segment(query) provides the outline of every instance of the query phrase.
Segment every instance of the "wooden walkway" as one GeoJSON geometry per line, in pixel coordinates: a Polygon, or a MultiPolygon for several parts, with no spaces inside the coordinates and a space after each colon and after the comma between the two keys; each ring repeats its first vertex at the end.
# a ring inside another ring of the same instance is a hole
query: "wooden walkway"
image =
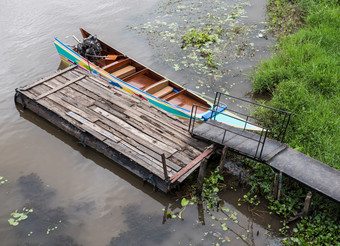
{"type": "Polygon", "coordinates": [[[225,146],[225,145],[232,149],[248,156],[268,161],[283,150],[287,148],[286,144],[267,138],[265,142],[263,150],[261,151],[262,145],[258,143],[261,139],[260,135],[253,132],[247,131],[230,126],[214,120],[209,120],[208,122],[200,125],[194,128],[193,134],[204,139],[206,139],[219,144],[225,146]]]}
{"type": "Polygon", "coordinates": [[[26,108],[34,112],[75,137],[85,144],[97,150],[158,188],[166,192],[177,184],[183,182],[200,164],[202,160],[213,154],[214,148],[208,148],[208,144],[191,137],[187,130],[187,124],[178,118],[152,105],[146,101],[113,86],[104,80],[93,76],[75,66],[71,66],[48,77],[16,90],[15,100],[26,108]],[[166,172],[164,168],[164,159],[166,164],[166,172]]]}
{"type": "Polygon", "coordinates": [[[222,124],[213,120],[210,120],[194,128],[192,132],[194,137],[207,140],[211,142],[226,146],[227,146],[232,150],[248,157],[256,159],[289,176],[309,187],[339,202],[340,202],[340,171],[337,170],[299,152],[293,149],[289,148],[286,144],[267,138],[264,144],[262,155],[260,155],[260,150],[256,151],[258,146],[259,135],[253,132],[246,131],[222,124]]]}

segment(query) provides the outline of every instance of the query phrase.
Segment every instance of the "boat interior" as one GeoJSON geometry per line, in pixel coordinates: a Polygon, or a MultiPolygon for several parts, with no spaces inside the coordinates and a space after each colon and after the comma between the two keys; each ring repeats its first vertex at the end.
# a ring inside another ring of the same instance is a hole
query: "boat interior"
{"type": "MultiPolygon", "coordinates": [[[[170,81],[158,74],[152,71],[104,43],[98,39],[101,45],[102,49],[100,56],[100,58],[95,61],[95,64],[115,77],[145,92],[172,104],[191,111],[193,104],[210,109],[210,106],[207,102],[195,95],[178,85],[170,81]]],[[[91,37],[91,34],[80,28],[83,38],[91,37]]],[[[207,109],[197,107],[197,113],[199,114],[207,111],[207,109]]]]}

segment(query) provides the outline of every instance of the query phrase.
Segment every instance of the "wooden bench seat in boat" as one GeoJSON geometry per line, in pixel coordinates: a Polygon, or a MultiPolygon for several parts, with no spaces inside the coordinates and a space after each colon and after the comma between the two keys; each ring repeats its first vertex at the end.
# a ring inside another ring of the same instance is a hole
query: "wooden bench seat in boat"
{"type": "Polygon", "coordinates": [[[115,71],[115,70],[119,70],[119,69],[124,67],[130,64],[131,63],[131,59],[129,58],[125,58],[127,59],[121,59],[117,61],[115,61],[109,64],[102,67],[102,69],[108,72],[109,73],[111,73],[115,71]]]}
{"type": "Polygon", "coordinates": [[[130,75],[131,75],[136,72],[136,67],[129,65],[116,71],[112,73],[111,74],[116,77],[120,79],[121,79],[130,75]]]}
{"type": "Polygon", "coordinates": [[[163,97],[168,94],[172,92],[174,88],[170,86],[167,86],[162,89],[153,94],[152,95],[159,98],[163,97]]]}
{"type": "Polygon", "coordinates": [[[163,80],[157,82],[149,86],[145,89],[144,88],[144,92],[151,94],[153,94],[158,91],[169,85],[169,81],[167,79],[163,79],[163,80]]]}
{"type": "Polygon", "coordinates": [[[163,79],[163,80],[157,82],[151,85],[145,89],[143,90],[146,92],[156,97],[160,97],[159,98],[163,97],[172,92],[174,88],[170,86],[169,87],[169,82],[167,79],[163,79]]]}

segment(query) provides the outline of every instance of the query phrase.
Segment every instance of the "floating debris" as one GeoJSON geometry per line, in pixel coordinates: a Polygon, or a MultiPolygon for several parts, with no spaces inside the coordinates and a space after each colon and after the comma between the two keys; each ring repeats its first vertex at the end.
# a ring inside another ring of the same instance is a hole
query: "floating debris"
{"type": "MultiPolygon", "coordinates": [[[[257,37],[259,32],[259,25],[246,23],[247,15],[245,7],[251,6],[249,0],[225,1],[214,0],[210,1],[200,1],[184,0],[182,1],[169,1],[165,4],[163,4],[150,16],[148,21],[137,26],[129,26],[130,29],[136,31],[147,39],[154,50],[158,51],[159,59],[165,62],[176,71],[185,71],[189,78],[194,83],[189,83],[190,89],[194,89],[198,80],[202,78],[206,81],[200,88],[200,92],[208,92],[207,88],[212,82],[216,82],[222,86],[226,91],[233,87],[224,82],[234,76],[232,67],[234,67],[236,63],[243,62],[248,59],[248,62],[255,54],[254,43],[253,39],[257,37]]],[[[262,29],[265,24],[261,24],[262,29]]]]}
{"type": "Polygon", "coordinates": [[[28,218],[28,214],[31,213],[33,213],[33,208],[29,209],[24,208],[23,207],[22,212],[18,212],[18,210],[14,211],[16,212],[11,213],[11,217],[12,218],[8,219],[9,224],[13,226],[18,226],[20,221],[26,220],[28,218]]]}
{"type": "Polygon", "coordinates": [[[0,177],[0,185],[2,185],[8,182],[8,180],[1,176],[0,177]]]}

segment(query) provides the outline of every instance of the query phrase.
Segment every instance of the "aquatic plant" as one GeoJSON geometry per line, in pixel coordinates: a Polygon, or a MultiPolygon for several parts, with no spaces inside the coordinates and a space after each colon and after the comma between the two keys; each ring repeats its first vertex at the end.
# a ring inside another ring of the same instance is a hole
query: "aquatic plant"
{"type": "MultiPolygon", "coordinates": [[[[242,53],[238,55],[237,48],[237,44],[244,42],[249,43],[259,30],[256,30],[259,26],[244,24],[247,17],[245,7],[250,5],[249,0],[239,2],[221,1],[216,0],[201,2],[203,1],[189,1],[185,0],[180,3],[176,1],[171,1],[164,5],[162,5],[151,15],[148,22],[138,25],[130,26],[130,28],[136,31],[147,39],[152,48],[156,51],[160,62],[164,62],[176,71],[184,71],[191,83],[188,83],[189,89],[198,89],[203,94],[210,95],[216,91],[225,91],[234,86],[225,81],[235,77],[232,72],[237,63],[242,62],[247,58],[252,57],[255,53],[255,48],[248,45],[242,53]],[[234,64],[231,66],[226,64],[234,64]]],[[[264,24],[260,23],[262,30],[264,24]]],[[[247,62],[252,62],[249,58],[247,62]]]]}
{"type": "Polygon", "coordinates": [[[204,178],[202,193],[204,200],[208,209],[210,210],[217,206],[220,201],[220,199],[217,194],[224,185],[219,182],[224,181],[224,180],[223,176],[219,174],[219,168],[216,168],[215,170],[211,172],[209,177],[204,178]]]}
{"type": "Polygon", "coordinates": [[[199,48],[204,45],[206,45],[213,42],[216,42],[218,38],[217,37],[217,36],[208,31],[210,30],[206,28],[201,31],[199,31],[195,29],[191,29],[188,33],[187,35],[183,35],[182,38],[183,45],[182,48],[189,45],[195,46],[199,48]]]}
{"type": "Polygon", "coordinates": [[[22,212],[18,212],[18,210],[14,211],[16,212],[11,213],[11,217],[8,221],[10,225],[15,226],[19,225],[19,222],[27,219],[29,213],[33,213],[33,208],[30,209],[24,208],[23,207],[22,212]]]}
{"type": "Polygon", "coordinates": [[[178,217],[181,219],[183,219],[182,216],[183,211],[185,210],[187,205],[189,204],[190,200],[186,199],[187,198],[182,198],[181,202],[181,206],[184,208],[179,212],[178,217]]]}
{"type": "Polygon", "coordinates": [[[8,180],[1,176],[0,177],[0,185],[2,185],[8,182],[8,180]]]}

